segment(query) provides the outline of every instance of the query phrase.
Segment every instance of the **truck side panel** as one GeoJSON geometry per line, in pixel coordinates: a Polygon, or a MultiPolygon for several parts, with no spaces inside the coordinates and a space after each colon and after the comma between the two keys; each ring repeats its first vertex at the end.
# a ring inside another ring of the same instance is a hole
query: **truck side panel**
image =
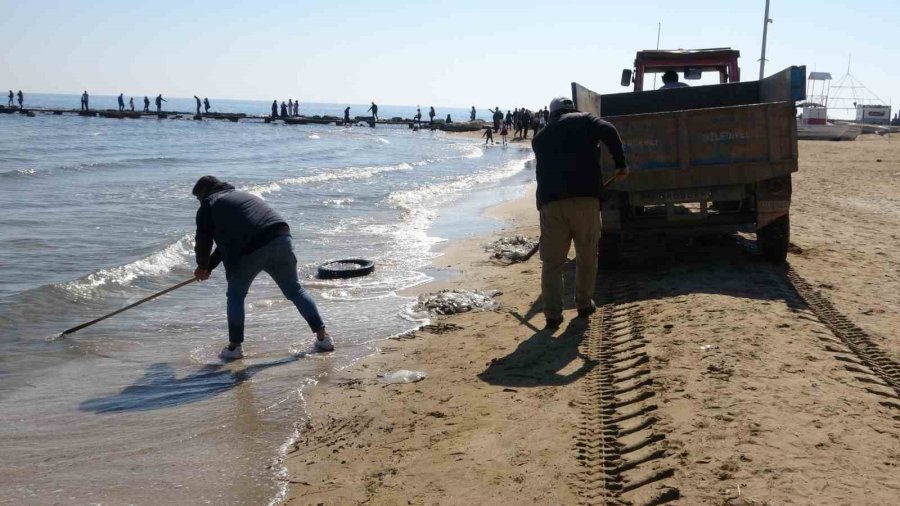
{"type": "MultiPolygon", "coordinates": [[[[609,118],[620,132],[632,173],[628,179],[614,187],[618,191],[632,191],[748,183],[789,174],[797,170],[794,109],[793,103],[782,102],[755,105],[617,117],[609,118]]],[[[603,153],[601,163],[605,177],[610,177],[614,171],[614,163],[607,151],[601,147],[603,153]]]]}
{"type": "Polygon", "coordinates": [[[682,110],[755,104],[760,102],[759,81],[701,86],[651,91],[630,92],[602,95],[602,116],[608,117],[625,115],[642,114],[682,110]]]}
{"type": "Polygon", "coordinates": [[[571,84],[573,101],[577,110],[590,113],[601,117],[601,95],[573,82],[571,84]]]}

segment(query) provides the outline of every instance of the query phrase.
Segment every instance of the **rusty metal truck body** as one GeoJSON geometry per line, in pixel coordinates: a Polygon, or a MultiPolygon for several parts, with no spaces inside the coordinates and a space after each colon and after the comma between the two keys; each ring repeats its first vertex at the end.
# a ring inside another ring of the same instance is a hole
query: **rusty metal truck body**
{"type": "MultiPolygon", "coordinates": [[[[791,174],[798,170],[798,160],[795,103],[805,97],[805,67],[792,67],[761,81],[600,95],[572,82],[573,97],[577,109],[597,114],[615,125],[623,140],[630,169],[629,177],[603,192],[600,265],[612,265],[617,261],[623,241],[635,236],[661,234],[691,234],[745,230],[756,231],[760,253],[774,261],[784,261],[789,243],[789,212],[791,196],[791,174]]],[[[612,157],[601,147],[601,163],[604,179],[611,177],[615,171],[612,157]]]]}

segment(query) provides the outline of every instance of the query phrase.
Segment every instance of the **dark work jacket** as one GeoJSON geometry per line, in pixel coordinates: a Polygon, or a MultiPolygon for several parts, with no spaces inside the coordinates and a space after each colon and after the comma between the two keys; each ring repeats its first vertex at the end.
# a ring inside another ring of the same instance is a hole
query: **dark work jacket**
{"type": "Polygon", "coordinates": [[[621,140],[617,131],[613,125],[592,114],[572,111],[551,118],[550,122],[533,137],[532,146],[536,156],[536,170],[537,188],[536,197],[538,210],[548,202],[576,197],[600,197],[603,183],[600,167],[598,142],[603,141],[614,158],[616,168],[624,168],[626,164],[621,140]]]}
{"type": "Polygon", "coordinates": [[[236,190],[229,184],[223,183],[214,187],[202,201],[196,216],[197,227],[195,245],[195,253],[198,267],[212,271],[222,260],[227,271],[237,266],[242,256],[254,251],[277,237],[290,234],[289,228],[284,219],[259,197],[245,192],[236,190]],[[216,252],[210,254],[214,241],[216,245],[216,252]]]}

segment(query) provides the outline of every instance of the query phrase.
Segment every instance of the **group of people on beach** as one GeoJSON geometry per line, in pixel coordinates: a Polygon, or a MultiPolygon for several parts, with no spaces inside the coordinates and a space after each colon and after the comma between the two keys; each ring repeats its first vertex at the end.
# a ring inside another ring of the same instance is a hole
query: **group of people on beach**
{"type": "Polygon", "coordinates": [[[14,97],[18,99],[19,108],[23,108],[24,98],[24,94],[20,89],[15,95],[12,90],[9,90],[8,95],[8,107],[14,107],[14,97]]]}
{"type": "Polygon", "coordinates": [[[483,135],[486,145],[489,141],[493,145],[493,134],[499,132],[501,136],[503,145],[508,144],[509,129],[515,128],[513,133],[514,139],[527,139],[529,129],[532,129],[536,135],[549,121],[550,117],[550,112],[547,107],[534,112],[524,108],[519,109],[517,108],[512,111],[507,110],[505,116],[499,106],[494,109],[488,109],[492,112],[493,128],[487,128],[483,135]]]}

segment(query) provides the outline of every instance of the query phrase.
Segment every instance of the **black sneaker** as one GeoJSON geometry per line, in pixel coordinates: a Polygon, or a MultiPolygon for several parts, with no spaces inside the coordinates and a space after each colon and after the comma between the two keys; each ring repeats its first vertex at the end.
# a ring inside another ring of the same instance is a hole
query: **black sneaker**
{"type": "Polygon", "coordinates": [[[586,318],[595,313],[596,309],[596,307],[592,305],[592,306],[585,308],[579,308],[578,311],[578,317],[581,318],[586,318]]]}
{"type": "Polygon", "coordinates": [[[559,328],[562,324],[564,319],[560,318],[547,318],[545,328],[548,329],[555,329],[559,328]]]}

